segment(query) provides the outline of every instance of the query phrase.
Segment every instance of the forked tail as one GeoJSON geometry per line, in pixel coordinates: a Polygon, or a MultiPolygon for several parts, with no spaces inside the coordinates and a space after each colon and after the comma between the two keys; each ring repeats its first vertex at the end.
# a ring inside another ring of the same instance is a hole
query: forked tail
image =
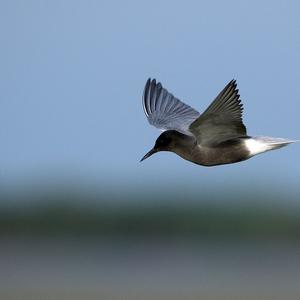
{"type": "Polygon", "coordinates": [[[264,152],[281,148],[295,142],[296,142],[300,140],[291,140],[282,138],[278,138],[262,136],[257,136],[249,139],[246,142],[247,147],[251,154],[251,155],[255,155],[264,152]]]}

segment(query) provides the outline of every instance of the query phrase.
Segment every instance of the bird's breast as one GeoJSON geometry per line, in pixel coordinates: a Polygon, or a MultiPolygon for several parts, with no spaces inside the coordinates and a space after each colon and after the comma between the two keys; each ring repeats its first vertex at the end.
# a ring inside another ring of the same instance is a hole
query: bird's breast
{"type": "Polygon", "coordinates": [[[245,160],[249,158],[249,151],[245,147],[243,141],[231,141],[233,142],[223,144],[213,147],[207,147],[200,145],[196,145],[193,150],[190,161],[194,162],[194,163],[206,166],[212,166],[224,164],[228,164],[238,162],[245,160]]]}

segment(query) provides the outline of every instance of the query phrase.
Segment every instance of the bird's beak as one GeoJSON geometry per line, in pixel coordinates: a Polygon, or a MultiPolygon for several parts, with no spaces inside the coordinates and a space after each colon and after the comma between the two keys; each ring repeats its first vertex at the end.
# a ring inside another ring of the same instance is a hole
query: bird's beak
{"type": "Polygon", "coordinates": [[[146,159],[148,158],[155,153],[159,151],[158,150],[153,148],[154,149],[152,149],[139,161],[141,162],[146,159]]]}

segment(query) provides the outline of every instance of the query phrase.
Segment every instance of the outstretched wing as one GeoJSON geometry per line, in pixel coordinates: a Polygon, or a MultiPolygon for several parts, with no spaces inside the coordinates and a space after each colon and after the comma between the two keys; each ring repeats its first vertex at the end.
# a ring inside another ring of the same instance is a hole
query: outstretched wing
{"type": "Polygon", "coordinates": [[[200,114],[199,112],[177,99],[162,86],[161,83],[156,83],[155,79],[152,80],[149,78],[146,83],[144,90],[143,97],[143,105],[144,111],[148,120],[150,124],[160,129],[165,130],[175,130],[188,135],[193,135],[189,130],[190,124],[198,118],[200,114]]]}
{"type": "Polygon", "coordinates": [[[189,129],[195,136],[199,144],[206,146],[214,146],[228,140],[247,135],[245,125],[243,124],[242,117],[243,106],[239,97],[236,81],[232,79],[226,86],[201,116],[194,121],[190,126],[189,129]]]}

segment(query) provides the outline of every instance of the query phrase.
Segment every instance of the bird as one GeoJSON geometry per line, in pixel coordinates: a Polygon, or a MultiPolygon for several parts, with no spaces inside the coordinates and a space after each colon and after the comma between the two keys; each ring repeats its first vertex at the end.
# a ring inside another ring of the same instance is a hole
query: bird
{"type": "Polygon", "coordinates": [[[162,130],[163,131],[157,139],[154,146],[141,160],[141,162],[158,152],[163,151],[173,152],[182,158],[193,163],[204,166],[213,166],[236,163],[246,160],[258,154],[283,147],[297,141],[281,138],[277,138],[265,136],[249,136],[242,117],[243,107],[237,87],[236,79],[231,80],[217,96],[202,114],[177,98],[154,79],[149,78],[146,83],[142,98],[143,110],[150,124],[162,130]]]}

